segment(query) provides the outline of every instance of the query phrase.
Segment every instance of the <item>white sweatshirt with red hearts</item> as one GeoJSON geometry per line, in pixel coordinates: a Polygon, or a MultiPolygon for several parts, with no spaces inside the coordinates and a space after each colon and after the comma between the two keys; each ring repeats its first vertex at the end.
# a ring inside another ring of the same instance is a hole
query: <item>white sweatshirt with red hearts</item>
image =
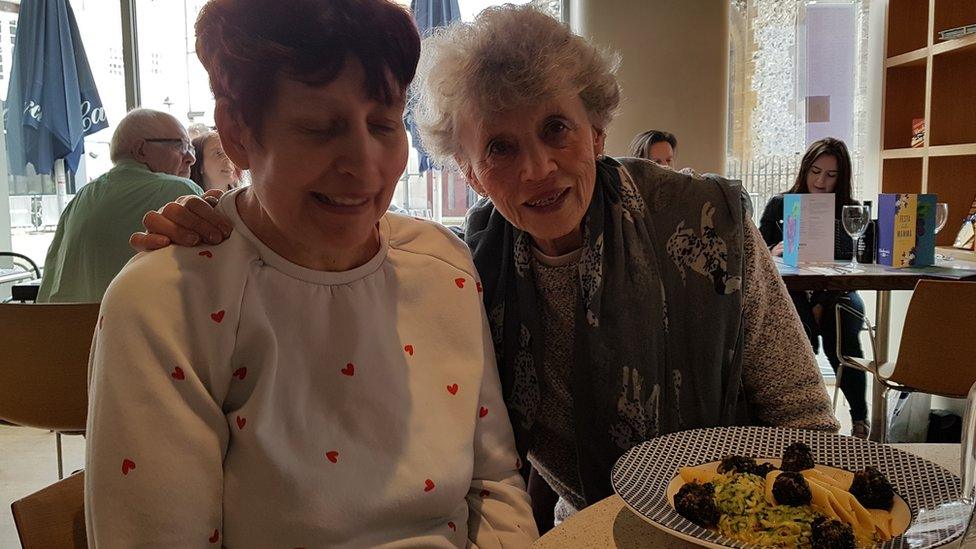
{"type": "Polygon", "coordinates": [[[476,273],[466,246],[438,225],[392,214],[380,220],[381,250],[370,262],[347,272],[320,272],[299,267],[274,253],[248,230],[233,207],[235,191],[217,206],[236,227],[228,241],[210,248],[170,248],[136,256],[112,283],[104,299],[92,351],[86,466],[86,520],[91,547],[461,547],[527,547],[538,535],[518,467],[512,432],[502,397],[476,273]]]}

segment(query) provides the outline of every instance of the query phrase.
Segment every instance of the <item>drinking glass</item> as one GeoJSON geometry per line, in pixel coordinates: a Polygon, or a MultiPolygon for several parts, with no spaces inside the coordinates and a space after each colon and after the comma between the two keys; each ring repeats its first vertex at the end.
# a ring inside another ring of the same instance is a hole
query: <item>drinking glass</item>
{"type": "Polygon", "coordinates": [[[852,239],[853,244],[851,261],[848,266],[852,271],[856,271],[858,267],[857,254],[859,241],[865,232],[870,219],[870,211],[867,205],[844,205],[842,211],[842,225],[844,229],[852,239]]]}
{"type": "Polygon", "coordinates": [[[948,215],[948,203],[936,203],[936,226],[934,232],[936,235],[944,227],[947,221],[948,215]]]}

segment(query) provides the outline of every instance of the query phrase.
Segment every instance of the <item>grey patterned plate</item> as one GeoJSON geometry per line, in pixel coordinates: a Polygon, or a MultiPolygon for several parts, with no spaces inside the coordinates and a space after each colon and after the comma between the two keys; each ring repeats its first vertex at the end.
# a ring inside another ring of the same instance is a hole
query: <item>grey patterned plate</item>
{"type": "Polygon", "coordinates": [[[960,502],[961,484],[959,478],[936,464],[892,447],[855,438],[820,432],[766,427],[730,427],[684,431],[658,437],[634,447],[619,459],[612,470],[611,479],[614,490],[637,515],[676,536],[707,547],[749,547],[749,545],[700,527],[678,515],[667,499],[666,489],[681,467],[698,465],[719,460],[733,454],[761,458],[780,458],[784,448],[794,442],[803,442],[811,447],[816,463],[855,471],[871,464],[884,474],[911,509],[912,521],[906,533],[876,547],[921,549],[940,546],[959,537],[963,533],[971,506],[960,502]]]}

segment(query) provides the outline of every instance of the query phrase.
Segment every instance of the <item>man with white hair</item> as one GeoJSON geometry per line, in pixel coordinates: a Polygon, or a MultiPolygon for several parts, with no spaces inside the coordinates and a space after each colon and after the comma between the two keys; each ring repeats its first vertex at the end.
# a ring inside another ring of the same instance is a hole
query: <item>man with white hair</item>
{"type": "Polygon", "coordinates": [[[142,108],[130,111],[120,122],[111,140],[110,155],[115,167],[82,188],[61,215],[55,236],[47,254],[44,274],[37,302],[100,302],[109,284],[134,253],[128,244],[129,234],[141,230],[144,212],[157,209],[187,193],[202,194],[201,189],[189,179],[190,169],[195,160],[193,148],[186,131],[176,118],[166,113],[142,108]]]}

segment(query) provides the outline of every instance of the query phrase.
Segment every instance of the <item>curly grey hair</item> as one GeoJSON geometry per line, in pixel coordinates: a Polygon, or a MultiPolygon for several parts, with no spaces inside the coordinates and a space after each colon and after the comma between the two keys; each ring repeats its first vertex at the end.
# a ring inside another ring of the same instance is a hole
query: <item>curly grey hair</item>
{"type": "Polygon", "coordinates": [[[457,136],[457,122],[464,108],[474,107],[482,118],[513,108],[535,104],[572,92],[578,92],[593,126],[604,131],[611,121],[620,102],[620,91],[615,76],[620,56],[599,49],[551,17],[532,7],[507,5],[485,9],[472,23],[456,23],[438,30],[422,42],[422,53],[413,87],[412,109],[425,147],[437,163],[451,162],[460,151],[457,136]]]}

